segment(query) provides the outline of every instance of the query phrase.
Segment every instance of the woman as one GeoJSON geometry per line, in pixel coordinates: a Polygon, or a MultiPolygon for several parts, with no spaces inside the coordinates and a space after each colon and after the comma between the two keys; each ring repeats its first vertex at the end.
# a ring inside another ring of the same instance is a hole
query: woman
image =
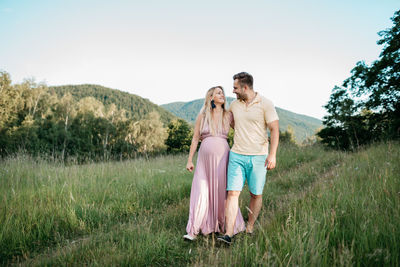
{"type": "MultiPolygon", "coordinates": [[[[195,170],[191,189],[189,218],[184,238],[188,240],[194,240],[200,232],[205,235],[214,232],[224,232],[225,207],[226,193],[226,179],[229,150],[227,139],[228,132],[233,122],[232,114],[225,109],[225,97],[223,89],[220,85],[208,90],[206,95],[204,104],[196,120],[194,132],[186,167],[191,173],[194,169],[192,159],[200,139],[202,141],[199,149],[196,170],[195,170]]],[[[242,216],[239,210],[235,225],[235,234],[245,229],[245,224],[242,216]]]]}

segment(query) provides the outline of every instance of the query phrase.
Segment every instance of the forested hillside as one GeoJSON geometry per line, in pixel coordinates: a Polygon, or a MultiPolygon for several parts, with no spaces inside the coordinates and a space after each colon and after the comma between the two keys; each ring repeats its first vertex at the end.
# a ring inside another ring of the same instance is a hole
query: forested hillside
{"type": "Polygon", "coordinates": [[[105,87],[100,85],[90,84],[84,84],[80,85],[73,85],[55,86],[49,87],[50,91],[54,91],[60,98],[68,92],[71,94],[76,101],[86,97],[92,97],[106,105],[115,104],[118,109],[124,109],[127,113],[127,118],[135,120],[140,120],[153,111],[155,111],[160,114],[161,121],[165,125],[175,118],[173,114],[148,100],[136,95],[105,87]]]}
{"type": "MultiPolygon", "coordinates": [[[[315,118],[299,114],[282,109],[277,107],[276,109],[278,113],[280,120],[280,131],[283,132],[287,131],[289,126],[289,131],[293,131],[297,142],[302,142],[308,137],[313,136],[316,132],[322,125],[322,121],[315,118]]],[[[197,99],[189,102],[176,102],[165,104],[160,106],[171,112],[177,116],[182,118],[193,124],[203,104],[204,99],[197,99]]],[[[231,97],[227,97],[227,103],[229,104],[235,99],[231,97]]]]}
{"type": "Polygon", "coordinates": [[[39,156],[54,160],[60,160],[64,162],[85,162],[95,160],[124,159],[144,155],[161,153],[170,148],[165,145],[168,134],[168,125],[177,121],[172,114],[147,100],[137,96],[96,85],[63,86],[50,88],[43,84],[38,84],[30,79],[18,84],[12,84],[9,73],[0,71],[0,157],[8,157],[22,152],[34,156],[39,156]]]}

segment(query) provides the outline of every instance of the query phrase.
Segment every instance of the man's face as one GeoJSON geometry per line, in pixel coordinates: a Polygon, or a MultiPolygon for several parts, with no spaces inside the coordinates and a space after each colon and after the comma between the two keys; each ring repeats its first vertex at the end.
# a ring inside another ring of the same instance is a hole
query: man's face
{"type": "Polygon", "coordinates": [[[244,88],[241,87],[239,83],[238,79],[236,79],[234,80],[233,89],[233,93],[236,94],[237,99],[241,100],[245,100],[246,96],[244,93],[244,88]]]}

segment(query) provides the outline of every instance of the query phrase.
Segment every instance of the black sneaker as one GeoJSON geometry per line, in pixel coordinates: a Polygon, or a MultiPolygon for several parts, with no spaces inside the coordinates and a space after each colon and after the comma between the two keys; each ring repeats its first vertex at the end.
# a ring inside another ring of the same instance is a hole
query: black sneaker
{"type": "Polygon", "coordinates": [[[232,243],[232,240],[230,236],[228,235],[222,235],[218,237],[217,240],[225,243],[229,245],[232,243]]]}

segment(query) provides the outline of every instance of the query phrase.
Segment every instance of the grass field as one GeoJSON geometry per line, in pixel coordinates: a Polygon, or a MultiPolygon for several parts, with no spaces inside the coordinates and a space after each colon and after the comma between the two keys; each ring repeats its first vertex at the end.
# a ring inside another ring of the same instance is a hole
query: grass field
{"type": "MultiPolygon", "coordinates": [[[[400,266],[400,144],[396,142],[379,144],[351,154],[325,150],[320,147],[296,147],[282,144],[279,149],[277,168],[269,173],[264,191],[263,205],[254,235],[238,234],[231,248],[217,244],[214,235],[199,238],[195,243],[185,242],[182,238],[187,222],[192,174],[185,171],[186,155],[159,157],[154,159],[66,166],[21,156],[0,161],[0,265],[85,265],[184,266],[188,265],[205,266],[243,266],[274,265],[327,266],[338,265],[375,266],[379,265],[400,266]]],[[[246,219],[249,196],[246,188],[240,198],[241,209],[246,219]]]]}

